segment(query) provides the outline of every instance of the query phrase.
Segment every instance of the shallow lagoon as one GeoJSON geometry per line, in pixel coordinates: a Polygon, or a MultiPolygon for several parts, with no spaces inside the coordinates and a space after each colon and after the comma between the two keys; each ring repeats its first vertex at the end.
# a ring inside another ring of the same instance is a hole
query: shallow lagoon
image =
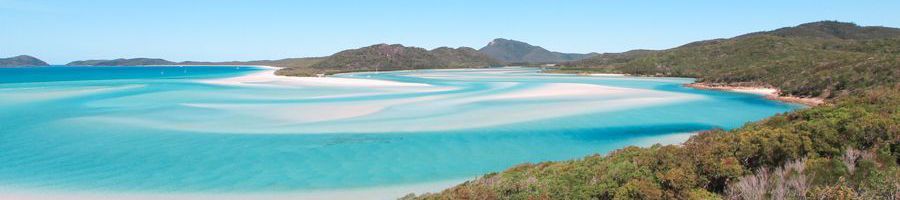
{"type": "Polygon", "coordinates": [[[295,81],[257,79],[248,81],[237,78],[271,71],[247,67],[112,67],[90,68],[51,67],[38,68],[0,69],[0,187],[60,191],[199,193],[229,192],[238,193],[319,191],[409,185],[472,178],[484,173],[501,170],[519,163],[571,159],[633,145],[670,144],[682,142],[693,132],[715,128],[730,128],[800,107],[766,100],[756,95],[690,89],[679,86],[692,79],[583,76],[543,74],[532,68],[429,70],[340,74],[338,78],[381,80],[333,86],[311,77],[295,81]]]}

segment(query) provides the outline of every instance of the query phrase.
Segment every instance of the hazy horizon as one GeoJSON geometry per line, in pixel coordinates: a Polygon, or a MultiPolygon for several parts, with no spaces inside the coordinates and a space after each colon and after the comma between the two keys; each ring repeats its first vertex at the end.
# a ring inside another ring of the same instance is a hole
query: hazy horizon
{"type": "Polygon", "coordinates": [[[496,37],[523,41],[555,51],[570,53],[619,52],[634,49],[664,49],[699,40],[733,37],[737,35],[824,20],[851,22],[866,26],[900,27],[900,17],[893,14],[900,2],[872,1],[868,3],[807,1],[789,2],[770,1],[726,3],[711,1],[669,2],[605,2],[583,1],[561,3],[530,1],[480,2],[476,1],[434,2],[400,1],[380,2],[320,2],[314,3],[283,1],[262,3],[251,1],[220,2],[216,1],[191,1],[120,2],[105,0],[89,2],[0,0],[0,23],[10,28],[0,31],[0,57],[31,55],[53,64],[64,64],[75,60],[143,57],[182,61],[234,61],[326,56],[342,50],[382,43],[400,44],[430,49],[442,46],[480,48],[496,37]]]}

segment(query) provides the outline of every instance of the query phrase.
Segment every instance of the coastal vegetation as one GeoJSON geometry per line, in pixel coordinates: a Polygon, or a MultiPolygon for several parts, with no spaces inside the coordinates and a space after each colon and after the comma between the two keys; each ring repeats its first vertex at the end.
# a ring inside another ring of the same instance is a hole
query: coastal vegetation
{"type": "Polygon", "coordinates": [[[656,145],[646,148],[628,147],[614,151],[606,155],[594,155],[576,160],[519,165],[498,173],[492,173],[438,193],[403,197],[407,199],[804,199],[896,199],[900,193],[900,106],[900,86],[872,89],[842,98],[831,104],[779,115],[731,131],[713,130],[700,133],[681,145],[656,145]]]}
{"type": "Polygon", "coordinates": [[[845,95],[854,90],[864,90],[879,86],[890,86],[896,83],[900,73],[900,29],[883,27],[863,27],[848,23],[826,21],[810,23],[766,32],[753,33],[730,38],[695,42],[671,49],[656,51],[634,51],[616,54],[606,54],[578,61],[564,63],[551,72],[576,73],[622,73],[635,75],[691,77],[697,78],[700,83],[742,86],[756,86],[777,88],[785,95],[809,97],[831,98],[845,95]]]}
{"type": "Polygon", "coordinates": [[[508,65],[537,66],[544,64],[578,60],[597,55],[596,53],[584,54],[552,52],[541,47],[518,41],[498,38],[479,50],[468,47],[451,48],[447,47],[441,47],[430,50],[416,47],[408,47],[397,44],[379,44],[361,48],[342,51],[329,56],[320,57],[291,58],[276,60],[213,62],[196,61],[174,62],[162,59],[144,58],[119,59],[111,60],[88,60],[69,62],[67,66],[132,66],[155,65],[261,65],[281,68],[275,74],[287,76],[316,76],[322,74],[329,74],[364,71],[378,71],[445,68],[478,68],[508,65]]]}
{"type": "Polygon", "coordinates": [[[21,56],[17,56],[8,58],[0,58],[0,67],[14,67],[35,66],[47,66],[49,65],[45,62],[37,58],[31,56],[25,55],[19,55],[21,56]]]}
{"type": "Polygon", "coordinates": [[[628,147],[602,155],[594,155],[575,160],[522,164],[497,173],[491,173],[440,192],[418,195],[410,194],[402,199],[748,199],[897,199],[900,195],[900,85],[897,81],[900,76],[900,29],[881,27],[861,27],[853,24],[827,21],[721,39],[697,42],[666,50],[639,50],[615,54],[604,54],[579,61],[564,63],[553,72],[574,73],[623,73],[635,75],[696,77],[702,83],[727,85],[776,87],[782,94],[829,99],[826,104],[779,115],[732,130],[713,130],[701,132],[680,145],[656,145],[649,147],[628,147]]]}
{"type": "Polygon", "coordinates": [[[360,71],[375,71],[448,68],[464,68],[500,66],[501,62],[480,53],[474,49],[465,47],[455,48],[442,47],[431,50],[415,47],[407,47],[397,44],[378,44],[362,48],[347,50],[336,53],[306,67],[294,67],[284,68],[276,72],[280,75],[297,76],[311,76],[317,74],[329,74],[360,71]]]}
{"type": "MultiPolygon", "coordinates": [[[[764,87],[777,88],[782,95],[828,99],[825,104],[775,116],[731,130],[710,130],[699,133],[681,145],[656,145],[648,147],[627,147],[603,155],[597,154],[574,160],[522,164],[503,171],[489,174],[438,193],[408,195],[403,199],[897,199],[900,195],[900,81],[900,29],[884,27],[864,27],[849,23],[825,21],[728,38],[695,42],[664,50],[636,50],[620,53],[588,54],[568,54],[555,52],[513,40],[497,39],[480,50],[465,47],[428,49],[384,44],[343,51],[327,57],[299,58],[238,62],[177,62],[146,58],[78,61],[66,64],[76,66],[200,65],[264,65],[282,67],[276,74],[298,76],[364,71],[486,67],[515,63],[541,64],[563,62],[548,72],[571,73],[620,73],[643,76],[696,77],[698,82],[710,85],[764,87]]],[[[43,66],[47,64],[29,55],[0,59],[0,66],[43,66]]]]}
{"type": "Polygon", "coordinates": [[[318,74],[330,74],[363,71],[379,71],[421,69],[460,68],[478,68],[507,65],[517,65],[536,66],[542,64],[577,60],[596,55],[596,53],[584,54],[552,52],[541,47],[518,41],[498,38],[479,50],[467,47],[452,48],[446,47],[441,47],[430,50],[416,47],[407,47],[397,44],[380,44],[356,49],[346,50],[330,56],[313,60],[307,65],[271,65],[285,68],[278,70],[276,74],[290,76],[314,76],[318,74]]]}
{"type": "Polygon", "coordinates": [[[120,58],[121,59],[107,60],[90,60],[74,61],[65,65],[69,66],[132,66],[155,65],[171,65],[176,63],[171,61],[155,58],[132,58],[128,59],[120,58]]]}

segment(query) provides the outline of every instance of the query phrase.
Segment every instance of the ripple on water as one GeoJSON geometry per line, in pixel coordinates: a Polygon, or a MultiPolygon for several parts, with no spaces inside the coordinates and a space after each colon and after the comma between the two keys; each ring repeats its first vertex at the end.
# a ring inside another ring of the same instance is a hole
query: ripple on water
{"type": "Polygon", "coordinates": [[[618,77],[583,77],[563,75],[543,75],[530,68],[502,68],[478,70],[433,70],[345,74],[339,76],[344,79],[365,78],[379,81],[356,80],[353,85],[322,85],[333,79],[315,79],[316,84],[307,84],[308,79],[280,78],[276,81],[259,81],[269,75],[255,73],[250,77],[207,79],[213,75],[198,75],[204,82],[191,77],[100,80],[28,83],[0,84],[0,148],[0,188],[21,188],[60,191],[163,193],[228,193],[295,192],[310,194],[325,191],[357,190],[421,184],[469,178],[524,162],[571,159],[633,145],[682,142],[694,131],[733,127],[797,107],[768,101],[756,96],[685,89],[678,85],[692,80],[618,77]]]}

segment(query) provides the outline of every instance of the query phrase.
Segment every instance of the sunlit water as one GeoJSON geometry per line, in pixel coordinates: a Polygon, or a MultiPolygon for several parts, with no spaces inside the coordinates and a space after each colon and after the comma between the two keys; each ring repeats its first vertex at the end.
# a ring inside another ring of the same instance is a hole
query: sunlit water
{"type": "Polygon", "coordinates": [[[766,100],[755,95],[689,89],[679,86],[693,80],[676,78],[594,77],[538,73],[532,68],[508,68],[477,70],[430,70],[342,74],[337,77],[394,81],[400,84],[343,85],[267,82],[224,84],[212,81],[262,72],[250,67],[50,67],[0,69],[0,187],[64,191],[155,192],[296,192],[401,185],[470,178],[521,163],[577,158],[630,145],[670,144],[684,141],[691,132],[716,128],[728,129],[799,107],[766,100]]]}

